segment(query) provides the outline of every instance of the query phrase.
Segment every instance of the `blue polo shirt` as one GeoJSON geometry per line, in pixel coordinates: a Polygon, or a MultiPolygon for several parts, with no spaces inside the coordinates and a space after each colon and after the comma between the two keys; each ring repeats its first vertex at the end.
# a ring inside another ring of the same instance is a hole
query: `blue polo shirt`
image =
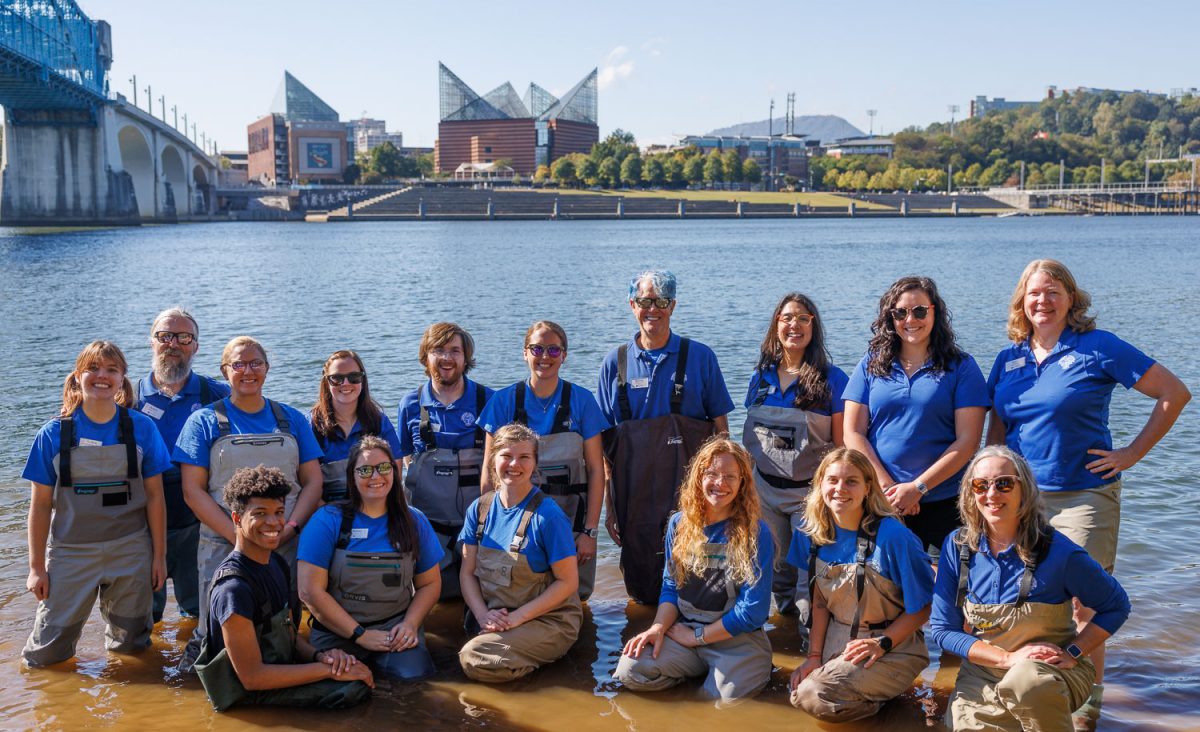
{"type": "MultiPolygon", "coordinates": [[[[210,450],[220,435],[215,411],[211,405],[193,413],[185,423],[174,448],[172,458],[176,463],[193,465],[208,469],[210,465],[210,450]]],[[[273,434],[279,432],[273,411],[267,403],[258,413],[247,413],[234,406],[229,397],[224,399],[232,434],[273,434]]],[[[300,464],[318,459],[323,455],[305,415],[288,405],[277,402],[288,418],[290,431],[298,443],[300,464]]]]}
{"type": "MultiPolygon", "coordinates": [[[[1060,604],[1077,597],[1084,606],[1096,611],[1093,622],[1111,634],[1116,632],[1130,614],[1131,604],[1122,586],[1081,548],[1055,529],[1048,554],[1036,567],[1028,602],[1060,604]]],[[[957,532],[951,532],[944,541],[941,556],[947,559],[938,565],[930,624],[932,640],[944,649],[964,658],[977,638],[963,631],[964,615],[956,605],[959,579],[959,546],[953,542],[957,532]]],[[[1024,565],[1014,546],[994,557],[986,540],[982,540],[980,550],[972,555],[968,567],[968,590],[966,600],[978,604],[1011,604],[1017,600],[1024,565]]]]}
{"type": "MultiPolygon", "coordinates": [[[[990,406],[987,387],[979,367],[970,355],[965,354],[945,372],[935,370],[928,362],[909,378],[899,364],[894,361],[890,376],[880,377],[869,373],[867,369],[871,354],[867,354],[858,364],[845,387],[842,398],[867,406],[869,413],[868,440],[891,475],[897,482],[910,482],[935,462],[956,439],[955,411],[962,408],[990,406]]],[[[934,487],[921,499],[922,504],[956,497],[965,466],[955,474],[934,487]]]]}
{"type": "MultiPolygon", "coordinates": [[[[766,384],[768,391],[762,406],[793,408],[798,387],[798,382],[793,382],[786,391],[781,389],[776,365],[771,365],[765,371],[757,369],[751,374],[744,405],[747,409],[755,402],[760,385],[766,384]]],[[[825,375],[831,391],[831,403],[830,407],[814,406],[805,411],[827,416],[844,412],[843,393],[849,377],[837,366],[829,364],[826,369],[825,375]]]]}
{"type": "MultiPolygon", "coordinates": [[[[519,553],[525,556],[533,572],[547,572],[553,563],[576,555],[572,526],[559,506],[548,495],[539,505],[530,522],[526,535],[526,541],[519,553]]],[[[458,538],[465,544],[475,546],[479,543],[490,548],[507,551],[515,535],[525,508],[536,492],[531,490],[524,500],[510,508],[505,508],[498,495],[493,501],[485,520],[484,531],[481,541],[477,543],[475,535],[478,524],[478,498],[470,504],[465,514],[465,522],[458,538]]]]}
{"type": "MultiPolygon", "coordinates": [[[[341,506],[329,504],[318,509],[305,525],[299,538],[298,559],[318,567],[328,570],[331,566],[339,533],[341,528],[342,515],[341,506]]],[[[395,552],[388,536],[388,518],[386,514],[374,519],[361,512],[356,512],[352,523],[351,534],[346,550],[350,552],[395,552]]],[[[441,545],[428,520],[420,510],[409,507],[417,532],[417,559],[414,566],[415,573],[419,574],[439,565],[444,553],[441,545]]],[[[401,489],[397,483],[393,489],[401,489]]]]}
{"type": "MultiPolygon", "coordinates": [[[[61,422],[56,418],[46,423],[35,436],[22,476],[26,480],[54,487],[57,482],[57,472],[54,461],[59,454],[61,442],[61,422]]],[[[149,418],[130,409],[130,417],[133,423],[135,444],[141,449],[141,474],[143,478],[160,475],[171,466],[169,454],[155,425],[149,418]]],[[[93,422],[80,406],[71,417],[74,424],[76,445],[110,446],[119,444],[119,411],[108,422],[101,424],[93,422]]]]}
{"type": "Polygon", "coordinates": [[[436,447],[444,449],[464,449],[473,447],[478,414],[476,390],[483,389],[485,401],[493,395],[492,390],[464,377],[465,385],[463,395],[449,406],[443,405],[433,397],[430,382],[405,395],[398,408],[398,417],[400,445],[399,457],[406,457],[429,449],[420,436],[420,410],[423,405],[429,413],[430,424],[435,436],[436,447]]]}
{"type": "MultiPolygon", "coordinates": [[[[681,338],[678,334],[672,333],[665,348],[655,350],[643,350],[638,344],[636,335],[628,342],[627,365],[627,392],[633,419],[648,419],[669,414],[681,338]]],[[[685,387],[681,410],[683,415],[698,419],[711,420],[729,413],[734,408],[714,351],[692,339],[685,368],[685,387]]],[[[602,363],[596,398],[602,411],[611,424],[618,424],[621,420],[617,394],[617,357],[619,349],[612,349],[602,363]]]]}
{"type": "Polygon", "coordinates": [[[1097,458],[1087,453],[1087,449],[1113,449],[1108,423],[1112,392],[1117,384],[1130,388],[1156,363],[1153,359],[1111,333],[1099,329],[1079,334],[1067,327],[1046,359],[1039,365],[1027,341],[1009,346],[998,354],[987,382],[994,406],[1006,430],[1006,445],[1027,459],[1041,490],[1048,491],[1091,489],[1115,480],[1087,470],[1086,464],[1097,458]]]}
{"type": "MultiPolygon", "coordinates": [[[[612,426],[599,407],[592,392],[576,384],[572,384],[570,404],[570,431],[579,433],[586,441],[612,426]]],[[[562,400],[563,380],[560,379],[554,392],[544,405],[527,383],[524,405],[529,427],[540,435],[550,434],[553,429],[558,408],[562,400]]],[[[496,391],[488,402],[479,419],[484,430],[490,434],[515,420],[515,399],[517,384],[496,391]]]]}
{"type": "MultiPolygon", "coordinates": [[[[720,618],[726,631],[732,635],[736,635],[760,629],[768,619],[770,611],[775,547],[770,527],[760,518],[758,528],[756,566],[757,582],[739,587],[734,605],[720,618]]],[[[671,515],[664,541],[665,563],[659,603],[670,603],[678,606],[678,588],[672,573],[672,551],[674,534],[681,515],[677,512],[671,515]]],[[[728,521],[720,521],[704,527],[705,536],[710,543],[726,543],[728,521]]]]}
{"type": "MultiPolygon", "coordinates": [[[[334,437],[330,439],[314,434],[321,449],[324,453],[319,462],[323,464],[347,459],[352,448],[364,435],[361,424],[357,420],[348,435],[344,434],[340,425],[334,425],[334,437]]],[[[380,427],[377,435],[388,443],[395,457],[400,455],[401,446],[399,438],[392,422],[385,414],[380,413],[380,427]]],[[[308,418],[311,428],[313,416],[310,411],[308,418]]]]}
{"type": "MultiPolygon", "coordinates": [[[[906,613],[919,613],[931,603],[934,584],[934,574],[927,554],[916,535],[895,518],[885,517],[879,523],[873,552],[867,559],[869,566],[900,588],[906,613]]],[[[835,527],[835,543],[819,546],[817,553],[819,559],[830,565],[851,565],[856,562],[857,548],[857,532],[835,527]]],[[[810,536],[800,529],[794,529],[792,533],[791,541],[787,556],[788,563],[806,572],[811,544],[810,536]]]]}

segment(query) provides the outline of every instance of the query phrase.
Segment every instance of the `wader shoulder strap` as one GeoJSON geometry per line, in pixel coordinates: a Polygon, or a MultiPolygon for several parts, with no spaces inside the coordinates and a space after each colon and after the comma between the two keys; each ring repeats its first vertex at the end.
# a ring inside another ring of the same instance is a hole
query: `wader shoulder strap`
{"type": "Polygon", "coordinates": [[[571,417],[571,406],[570,406],[572,386],[570,382],[563,380],[560,400],[551,429],[551,434],[564,433],[570,431],[571,417]]]}
{"type": "MultiPolygon", "coordinates": [[[[970,559],[972,552],[969,546],[964,542],[959,545],[958,556],[959,574],[956,601],[956,607],[961,609],[965,602],[968,590],[968,576],[970,559]]],[[[963,539],[963,529],[960,528],[957,533],[956,540],[963,539]]]]}
{"type": "Polygon", "coordinates": [[[753,401],[751,406],[762,406],[770,392],[770,386],[766,381],[765,372],[759,371],[759,381],[753,401]]]}
{"type": "Polygon", "coordinates": [[[670,410],[672,414],[680,414],[683,400],[686,367],[690,343],[690,339],[686,338],[681,338],[678,359],[670,401],[670,410]]]}
{"type": "Polygon", "coordinates": [[[517,382],[514,397],[514,412],[513,421],[528,426],[528,416],[524,406],[525,402],[526,388],[525,381],[517,382]]]}
{"type": "Polygon", "coordinates": [[[335,549],[347,549],[351,537],[353,520],[355,516],[355,512],[352,501],[347,500],[340,504],[341,510],[341,521],[335,549]]]}
{"type": "MultiPolygon", "coordinates": [[[[807,570],[808,572],[808,587],[810,608],[815,607],[816,567],[818,547],[810,535],[809,539],[810,545],[807,570]]],[[[812,626],[812,614],[811,609],[809,615],[805,622],[806,627],[811,630],[812,626]]]]}
{"type": "Polygon", "coordinates": [[[119,430],[119,440],[125,446],[127,463],[127,478],[136,479],[140,477],[140,467],[137,452],[137,448],[132,419],[127,408],[118,406],[119,418],[118,424],[119,430]]]}
{"type": "Polygon", "coordinates": [[[851,629],[851,639],[857,639],[861,618],[863,597],[865,590],[867,567],[867,561],[875,548],[874,535],[867,532],[860,523],[856,541],[855,577],[856,587],[856,607],[851,629]]]}
{"type": "Polygon", "coordinates": [[[486,405],[487,399],[486,391],[482,385],[475,383],[476,397],[475,427],[474,442],[474,448],[481,449],[485,446],[486,433],[483,429],[479,421],[479,417],[486,405]]]}
{"type": "Polygon", "coordinates": [[[486,519],[496,495],[496,490],[492,490],[482,495],[477,505],[477,526],[475,532],[475,538],[477,547],[482,539],[484,532],[486,519]]]}
{"type": "Polygon", "coordinates": [[[535,493],[527,503],[509,548],[510,553],[517,553],[524,544],[527,531],[533,517],[541,503],[545,498],[545,494],[535,488],[535,493]]]}
{"type": "Polygon", "coordinates": [[[231,428],[226,405],[224,399],[216,401],[213,405],[214,411],[218,426],[219,436],[223,437],[231,434],[231,428]]]}
{"type": "Polygon", "coordinates": [[[282,434],[293,434],[290,428],[290,421],[286,413],[279,404],[267,398],[267,402],[271,409],[275,419],[277,427],[282,434]]]}
{"type": "Polygon", "coordinates": [[[1035,570],[1049,552],[1051,541],[1051,536],[1040,532],[1034,551],[1034,560],[1024,563],[1024,568],[1019,585],[1018,597],[1016,603],[1017,608],[1022,606],[1027,600],[1032,588],[1035,570]]]}
{"type": "Polygon", "coordinates": [[[422,405],[420,409],[419,425],[418,432],[426,450],[434,450],[437,446],[435,436],[430,421],[429,413],[426,407],[422,405]]]}
{"type": "Polygon", "coordinates": [[[73,485],[73,481],[71,473],[70,455],[75,439],[75,428],[72,416],[59,417],[60,427],[60,438],[58,480],[59,485],[69,487],[73,485]]]}
{"type": "Polygon", "coordinates": [[[627,421],[632,419],[632,413],[627,390],[627,370],[628,344],[622,344],[617,350],[617,393],[618,409],[621,421],[627,421]]]}
{"type": "Polygon", "coordinates": [[[199,402],[201,406],[206,406],[214,401],[214,393],[208,379],[209,378],[197,374],[199,383],[199,402]]]}

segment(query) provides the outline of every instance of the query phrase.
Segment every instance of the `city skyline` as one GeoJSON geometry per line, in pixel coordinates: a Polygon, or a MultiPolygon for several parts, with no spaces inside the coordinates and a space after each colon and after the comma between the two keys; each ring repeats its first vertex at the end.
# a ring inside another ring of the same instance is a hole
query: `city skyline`
{"type": "Polygon", "coordinates": [[[445,23],[445,5],[356,4],[332,24],[328,5],[312,2],[238,4],[220,0],[204,5],[204,21],[216,21],[203,34],[177,30],[196,5],[164,0],[152,6],[115,0],[78,0],[91,19],[108,21],[113,29],[112,90],[133,99],[130,77],[137,75],[139,106],[147,108],[146,87],[150,87],[155,117],[176,107],[223,149],[245,150],[247,125],[267,112],[286,69],[349,120],[365,116],[386,120],[389,131],[403,132],[406,145],[431,147],[438,132],[437,62],[442,61],[486,90],[509,79],[520,86],[534,79],[556,95],[568,90],[583,69],[599,67],[599,120],[601,137],[617,127],[633,132],[641,144],[673,142],[676,136],[767,118],[771,98],[780,118],[787,93],[797,92],[796,115],[833,114],[879,134],[950,119],[949,105],[958,105],[961,120],[975,95],[1022,100],[1042,99],[1048,85],[1167,91],[1200,85],[1192,66],[1166,62],[1161,18],[1170,15],[1172,27],[1194,27],[1200,19],[1200,6],[1168,2],[1154,17],[1131,15],[1117,2],[1066,2],[1047,7],[1023,0],[992,10],[941,0],[896,11],[896,6],[869,1],[848,12],[838,3],[804,1],[780,13],[778,6],[675,3],[649,6],[620,1],[589,11],[573,5],[567,13],[531,15],[502,4],[466,2],[455,5],[456,23],[445,23]]]}

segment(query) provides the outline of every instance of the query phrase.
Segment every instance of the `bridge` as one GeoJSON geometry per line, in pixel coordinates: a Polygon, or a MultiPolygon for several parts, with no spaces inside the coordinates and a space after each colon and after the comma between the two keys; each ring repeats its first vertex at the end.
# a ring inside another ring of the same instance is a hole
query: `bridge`
{"type": "Polygon", "coordinates": [[[145,221],[176,221],[207,217],[215,211],[218,165],[184,133],[109,91],[108,74],[112,59],[111,30],[107,22],[88,19],[74,0],[0,0],[0,104],[4,109],[3,157],[0,178],[0,226],[115,224],[135,225],[145,221]]]}

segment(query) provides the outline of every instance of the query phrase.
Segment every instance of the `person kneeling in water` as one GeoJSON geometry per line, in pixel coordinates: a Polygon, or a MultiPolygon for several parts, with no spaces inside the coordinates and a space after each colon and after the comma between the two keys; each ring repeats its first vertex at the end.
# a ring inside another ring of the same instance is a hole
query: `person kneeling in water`
{"type": "Polygon", "coordinates": [[[258,467],[238,469],[223,489],[223,501],[231,509],[235,532],[235,548],[216,569],[209,593],[206,633],[195,669],[215,709],[222,711],[236,704],[346,708],[367,699],[374,684],[371,670],[348,653],[335,649],[318,652],[304,639],[296,635],[289,608],[290,574],[286,561],[275,553],[285,522],[284,500],[291,486],[279,468],[258,467]]]}

